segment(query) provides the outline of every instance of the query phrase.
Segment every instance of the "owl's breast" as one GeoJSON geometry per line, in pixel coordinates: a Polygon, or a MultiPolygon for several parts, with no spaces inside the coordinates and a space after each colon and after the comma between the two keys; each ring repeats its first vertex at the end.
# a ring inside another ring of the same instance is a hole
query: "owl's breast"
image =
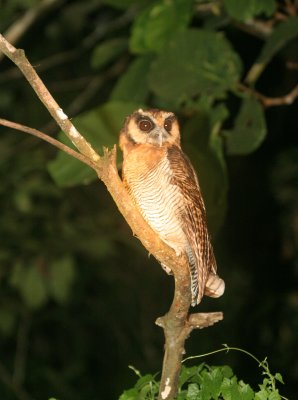
{"type": "Polygon", "coordinates": [[[153,148],[146,146],[140,146],[135,150],[126,155],[123,166],[123,176],[125,184],[136,205],[145,219],[155,232],[156,231],[163,240],[179,254],[187,244],[187,239],[182,227],[183,196],[178,186],[173,184],[173,173],[166,155],[166,149],[162,148],[153,148]]]}

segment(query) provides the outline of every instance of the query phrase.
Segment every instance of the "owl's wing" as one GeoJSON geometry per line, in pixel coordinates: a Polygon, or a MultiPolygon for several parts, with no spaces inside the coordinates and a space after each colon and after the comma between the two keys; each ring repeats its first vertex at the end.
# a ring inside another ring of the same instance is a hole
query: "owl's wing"
{"type": "Polygon", "coordinates": [[[189,160],[183,152],[176,146],[170,146],[167,151],[167,157],[171,167],[172,177],[171,184],[178,187],[183,196],[183,203],[179,209],[182,227],[189,243],[189,247],[186,251],[189,261],[191,277],[192,301],[192,305],[198,304],[203,296],[209,273],[216,275],[216,263],[207,227],[205,207],[196,174],[189,160]]]}

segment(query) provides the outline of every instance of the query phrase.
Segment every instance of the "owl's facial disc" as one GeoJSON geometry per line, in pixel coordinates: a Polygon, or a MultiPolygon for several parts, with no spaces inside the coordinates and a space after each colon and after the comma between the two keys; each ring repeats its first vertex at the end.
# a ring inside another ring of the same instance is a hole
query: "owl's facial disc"
{"type": "Polygon", "coordinates": [[[174,114],[170,112],[158,110],[157,109],[145,110],[139,109],[134,112],[127,120],[126,124],[123,131],[130,142],[136,144],[149,144],[160,147],[173,144],[180,146],[180,135],[178,122],[174,114]]]}
{"type": "Polygon", "coordinates": [[[160,126],[153,120],[148,116],[139,114],[137,118],[137,124],[140,131],[146,135],[146,142],[152,144],[162,146],[163,143],[167,141],[171,134],[170,133],[172,125],[171,120],[167,119],[164,124],[164,126],[160,126]]]}

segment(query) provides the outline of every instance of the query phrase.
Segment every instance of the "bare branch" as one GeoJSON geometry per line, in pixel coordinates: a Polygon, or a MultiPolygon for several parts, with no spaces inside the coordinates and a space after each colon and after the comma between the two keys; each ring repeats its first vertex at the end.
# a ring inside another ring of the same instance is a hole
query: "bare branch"
{"type": "Polygon", "coordinates": [[[55,139],[38,130],[10,121],[0,118],[0,125],[1,125],[30,134],[39,138],[51,144],[56,147],[60,150],[66,153],[84,163],[94,169],[96,169],[96,164],[90,160],[90,159],[79,153],[55,139]]]}
{"type": "Polygon", "coordinates": [[[293,103],[298,96],[298,85],[293,88],[289,93],[283,96],[277,97],[268,97],[256,91],[255,90],[240,83],[238,86],[241,91],[249,93],[256,98],[262,103],[265,108],[274,107],[272,106],[290,105],[293,103]]]}
{"type": "Polygon", "coordinates": [[[61,128],[82,154],[89,158],[96,163],[100,158],[99,156],[92,147],[83,137],[74,126],[71,122],[68,117],[59,106],[47,89],[26,57],[24,51],[20,49],[17,49],[13,46],[0,34],[0,50],[18,66],[42,102],[46,107],[52,116],[61,128]]]}

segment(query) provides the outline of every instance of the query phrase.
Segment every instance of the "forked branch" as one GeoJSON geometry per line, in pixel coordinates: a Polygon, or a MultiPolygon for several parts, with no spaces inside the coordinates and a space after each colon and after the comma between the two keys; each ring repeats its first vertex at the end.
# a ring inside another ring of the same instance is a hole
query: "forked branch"
{"type": "Polygon", "coordinates": [[[135,207],[119,176],[116,164],[116,147],[112,150],[104,149],[104,154],[101,158],[92,147],[78,131],[51,95],[26,57],[23,50],[16,49],[0,34],[0,50],[15,63],[22,72],[40,99],[57,123],[77,148],[80,154],[45,134],[32,128],[1,119],[0,124],[37,136],[82,161],[95,170],[100,180],[104,182],[119,210],[131,228],[135,236],[137,236],[147,250],[151,254],[160,262],[168,266],[173,271],[175,282],[175,289],[174,300],[168,313],[164,316],[157,319],[156,323],[164,329],[165,339],[165,352],[159,398],[163,400],[175,399],[185,341],[192,329],[208,327],[223,318],[222,313],[195,314],[189,315],[191,299],[190,279],[187,260],[185,256],[177,257],[173,250],[160,240],[159,236],[152,230],[135,207]]]}

